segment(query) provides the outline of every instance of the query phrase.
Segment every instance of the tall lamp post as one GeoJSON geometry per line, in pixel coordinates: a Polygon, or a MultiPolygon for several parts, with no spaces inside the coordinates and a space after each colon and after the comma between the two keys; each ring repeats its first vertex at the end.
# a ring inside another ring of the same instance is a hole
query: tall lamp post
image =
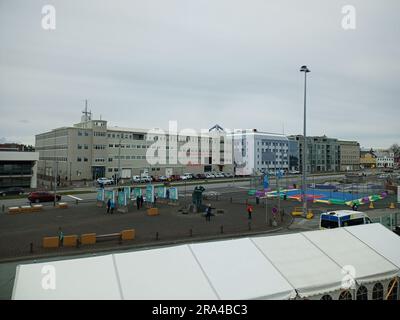
{"type": "Polygon", "coordinates": [[[305,218],[307,215],[307,204],[306,191],[307,187],[306,182],[306,161],[307,157],[306,156],[307,152],[306,133],[306,97],[307,79],[307,75],[310,71],[307,67],[305,65],[301,67],[300,72],[304,72],[304,112],[303,133],[303,144],[302,165],[302,190],[303,210],[303,214],[305,218]]]}

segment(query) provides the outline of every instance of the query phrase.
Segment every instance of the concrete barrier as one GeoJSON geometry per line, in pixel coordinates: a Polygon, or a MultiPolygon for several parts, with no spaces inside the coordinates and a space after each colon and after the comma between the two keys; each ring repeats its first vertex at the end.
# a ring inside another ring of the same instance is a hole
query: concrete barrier
{"type": "Polygon", "coordinates": [[[38,212],[43,210],[43,205],[33,205],[32,208],[32,212],[38,212]]]}
{"type": "Polygon", "coordinates": [[[55,248],[59,247],[59,238],[57,237],[44,237],[42,243],[43,247],[46,248],[55,248]]]}
{"type": "Polygon", "coordinates": [[[75,247],[77,245],[78,237],[77,235],[66,235],[68,236],[64,236],[63,241],[63,246],[66,247],[75,247]]]}
{"type": "Polygon", "coordinates": [[[125,230],[121,231],[121,239],[124,240],[134,240],[135,238],[135,229],[131,229],[129,230],[125,230]]]}
{"type": "Polygon", "coordinates": [[[68,208],[68,204],[64,202],[61,202],[57,204],[57,208],[62,208],[63,209],[68,208]]]}
{"type": "Polygon", "coordinates": [[[159,211],[158,208],[151,208],[147,209],[147,215],[152,216],[154,216],[159,215],[159,211]]]}
{"type": "Polygon", "coordinates": [[[17,214],[21,212],[21,211],[20,207],[9,207],[8,209],[8,213],[11,214],[17,214]]]}
{"type": "Polygon", "coordinates": [[[21,206],[20,209],[21,209],[20,212],[23,213],[28,213],[33,212],[33,210],[31,206],[21,206]]]}
{"type": "Polygon", "coordinates": [[[96,242],[96,233],[90,233],[88,234],[82,234],[81,237],[81,244],[84,245],[88,245],[95,244],[96,242]]]}

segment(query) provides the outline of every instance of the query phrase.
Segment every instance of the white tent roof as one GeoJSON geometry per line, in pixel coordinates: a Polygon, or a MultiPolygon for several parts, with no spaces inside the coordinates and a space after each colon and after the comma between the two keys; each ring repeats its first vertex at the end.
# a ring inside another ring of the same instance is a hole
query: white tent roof
{"type": "Polygon", "coordinates": [[[108,255],[104,256],[57,261],[36,264],[18,265],[17,269],[12,299],[21,300],[27,300],[31,299],[40,300],[54,300],[65,299],[84,300],[88,299],[99,300],[110,300],[121,299],[121,297],[112,256],[108,255]],[[51,287],[52,283],[56,284],[54,290],[51,287]]]}
{"type": "Polygon", "coordinates": [[[345,228],[263,237],[247,238],[168,247],[87,258],[82,258],[24,265],[18,265],[12,298],[17,299],[157,299],[162,300],[177,299],[283,299],[294,298],[297,292],[301,298],[332,292],[340,289],[343,277],[342,268],[348,266],[354,268],[356,282],[361,283],[380,281],[394,277],[399,273],[400,261],[399,238],[389,230],[379,225],[372,224],[345,228]],[[46,288],[50,275],[48,267],[54,270],[56,289],[46,288]]]}
{"type": "Polygon", "coordinates": [[[400,237],[393,232],[388,232],[388,229],[381,224],[377,223],[360,226],[348,227],[344,228],[349,232],[388,260],[399,268],[400,268],[400,237]]]}
{"type": "Polygon", "coordinates": [[[274,267],[259,251],[248,238],[241,239],[203,243],[190,245],[199,263],[218,294],[219,298],[225,300],[248,299],[283,299],[294,298],[296,294],[294,289],[274,267]]]}
{"type": "Polygon", "coordinates": [[[218,299],[216,295],[189,248],[186,244],[181,246],[169,247],[165,248],[119,254],[114,254],[124,300],[125,299],[155,299],[159,300],[172,299],[185,299],[189,300],[218,299]]]}
{"type": "MultiPolygon", "coordinates": [[[[398,268],[343,228],[336,228],[338,229],[325,230],[313,231],[302,233],[327,255],[345,270],[356,273],[352,275],[359,284],[378,281],[395,277],[398,271],[398,268]]],[[[388,230],[386,232],[392,232],[388,230]]]]}
{"type": "Polygon", "coordinates": [[[254,238],[252,240],[255,244],[273,264],[284,276],[297,291],[301,297],[307,297],[320,294],[328,293],[332,291],[340,290],[343,276],[341,267],[334,262],[302,234],[298,233],[285,235],[254,238]]]}

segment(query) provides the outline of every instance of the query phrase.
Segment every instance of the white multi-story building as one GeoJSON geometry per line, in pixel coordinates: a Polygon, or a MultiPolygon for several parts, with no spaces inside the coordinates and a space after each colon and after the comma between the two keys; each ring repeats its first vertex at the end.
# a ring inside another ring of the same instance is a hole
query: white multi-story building
{"type": "Polygon", "coordinates": [[[91,180],[101,177],[114,177],[129,178],[134,175],[147,174],[155,176],[169,175],[180,175],[184,173],[201,173],[215,171],[233,172],[233,166],[230,160],[232,153],[232,147],[225,144],[224,134],[210,132],[201,135],[194,132],[185,131],[177,133],[162,132],[157,130],[123,128],[108,126],[106,120],[94,120],[85,112],[81,122],[70,127],[58,128],[48,132],[36,135],[35,147],[39,154],[38,175],[39,179],[48,180],[57,173],[58,179],[62,182],[78,180],[91,180]],[[185,162],[181,162],[179,157],[189,159],[185,162]]]}
{"type": "Polygon", "coordinates": [[[263,132],[259,132],[255,129],[251,130],[237,130],[233,132],[234,155],[237,175],[249,175],[267,173],[265,172],[273,173],[278,170],[289,170],[289,140],[285,135],[263,132]]]}
{"type": "Polygon", "coordinates": [[[377,167],[380,168],[393,168],[394,166],[394,153],[386,150],[377,150],[376,152],[375,150],[376,161],[377,167]]]}

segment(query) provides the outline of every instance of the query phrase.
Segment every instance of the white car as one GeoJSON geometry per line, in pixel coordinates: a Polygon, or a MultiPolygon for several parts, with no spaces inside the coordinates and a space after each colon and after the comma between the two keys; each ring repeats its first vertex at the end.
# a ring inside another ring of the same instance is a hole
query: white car
{"type": "Polygon", "coordinates": [[[149,176],[141,176],[140,178],[140,182],[145,183],[147,183],[152,182],[152,178],[149,176]]]}
{"type": "Polygon", "coordinates": [[[224,178],[224,174],[221,172],[217,172],[213,174],[216,176],[214,177],[219,178],[224,178]]]}
{"type": "Polygon", "coordinates": [[[136,183],[140,183],[140,177],[136,175],[134,176],[132,176],[132,182],[136,183]]]}
{"type": "Polygon", "coordinates": [[[97,179],[97,183],[101,185],[110,185],[114,184],[114,180],[110,178],[106,178],[105,177],[97,179]]]}
{"type": "Polygon", "coordinates": [[[216,177],[212,174],[210,173],[205,173],[205,175],[207,179],[211,178],[215,178],[216,177]]]}
{"type": "Polygon", "coordinates": [[[188,173],[183,173],[185,174],[181,175],[181,180],[188,180],[193,178],[192,174],[188,173]]]}
{"type": "Polygon", "coordinates": [[[291,170],[290,172],[289,170],[289,174],[300,174],[300,171],[295,170],[291,170]]]}

